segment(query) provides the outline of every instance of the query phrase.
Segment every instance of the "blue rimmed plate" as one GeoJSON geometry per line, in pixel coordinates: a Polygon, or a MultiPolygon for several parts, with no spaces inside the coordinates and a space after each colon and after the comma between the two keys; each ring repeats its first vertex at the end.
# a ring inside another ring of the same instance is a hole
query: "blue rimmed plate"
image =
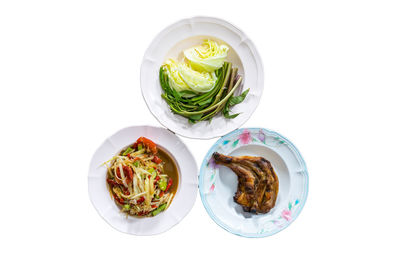
{"type": "Polygon", "coordinates": [[[287,139],[278,133],[261,128],[246,128],[236,130],[219,139],[208,152],[202,163],[199,178],[199,185],[200,195],[204,206],[210,216],[219,226],[236,235],[247,237],[264,237],[272,235],[288,227],[299,215],[306,201],[308,192],[308,172],[305,162],[296,147],[287,139]],[[270,161],[279,179],[279,191],[275,207],[269,213],[257,215],[243,211],[241,207],[232,200],[237,188],[237,177],[229,168],[216,165],[212,158],[214,152],[235,156],[241,156],[246,155],[263,157],[270,161]]]}

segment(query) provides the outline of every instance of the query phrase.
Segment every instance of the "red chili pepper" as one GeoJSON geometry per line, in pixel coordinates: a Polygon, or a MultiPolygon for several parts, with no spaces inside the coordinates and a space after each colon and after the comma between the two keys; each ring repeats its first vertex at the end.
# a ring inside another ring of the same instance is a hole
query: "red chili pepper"
{"type": "Polygon", "coordinates": [[[154,184],[160,180],[160,177],[158,176],[156,176],[154,184]]]}
{"type": "Polygon", "coordinates": [[[145,198],[143,196],[137,200],[137,204],[139,204],[143,202],[144,202],[145,198]]]}
{"type": "Polygon", "coordinates": [[[154,163],[159,164],[163,161],[157,156],[154,156],[152,160],[154,163]]]}
{"type": "Polygon", "coordinates": [[[156,205],[151,205],[152,208],[156,208],[158,206],[156,205]]]}
{"type": "Polygon", "coordinates": [[[166,191],[168,191],[169,187],[170,188],[172,184],[172,179],[169,179],[168,182],[167,186],[165,190],[166,191]]]}
{"type": "Polygon", "coordinates": [[[159,195],[160,199],[164,194],[164,191],[161,191],[159,195]]]}

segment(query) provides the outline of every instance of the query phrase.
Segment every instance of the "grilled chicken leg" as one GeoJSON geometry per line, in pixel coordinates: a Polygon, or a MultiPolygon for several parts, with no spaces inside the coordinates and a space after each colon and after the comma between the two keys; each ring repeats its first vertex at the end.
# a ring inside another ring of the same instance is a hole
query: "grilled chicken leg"
{"type": "Polygon", "coordinates": [[[234,197],[234,201],[243,207],[243,210],[255,213],[268,213],[275,205],[279,189],[279,180],[269,161],[261,157],[242,156],[238,157],[234,157],[228,156],[214,152],[213,157],[216,163],[230,168],[238,177],[238,187],[234,197]]]}

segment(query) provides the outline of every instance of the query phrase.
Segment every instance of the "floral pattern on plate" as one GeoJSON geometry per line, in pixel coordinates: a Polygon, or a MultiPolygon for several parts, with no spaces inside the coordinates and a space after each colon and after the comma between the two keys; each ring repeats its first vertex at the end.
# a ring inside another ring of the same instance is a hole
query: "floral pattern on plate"
{"type": "Polygon", "coordinates": [[[232,132],[217,141],[207,154],[204,160],[200,171],[199,182],[199,186],[201,198],[206,209],[209,214],[216,223],[229,232],[242,236],[249,237],[265,237],[276,233],[286,228],[290,223],[296,219],[305,203],[308,191],[308,172],[304,161],[296,147],[286,138],[275,132],[260,128],[244,128],[232,132]],[[269,213],[261,215],[256,215],[242,212],[238,205],[232,201],[233,195],[228,195],[237,189],[231,184],[228,186],[219,176],[220,170],[220,166],[215,163],[212,154],[217,151],[224,154],[231,154],[241,150],[240,155],[251,154],[254,149],[264,151],[266,159],[276,159],[275,162],[271,160],[280,180],[280,192],[276,205],[269,213]],[[252,222],[248,219],[251,218],[252,222]]]}

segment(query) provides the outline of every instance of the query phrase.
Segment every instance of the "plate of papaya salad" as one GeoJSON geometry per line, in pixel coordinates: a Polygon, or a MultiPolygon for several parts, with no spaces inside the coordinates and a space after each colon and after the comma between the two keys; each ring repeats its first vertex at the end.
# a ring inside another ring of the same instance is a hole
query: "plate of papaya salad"
{"type": "Polygon", "coordinates": [[[197,193],[197,166],[193,156],[184,143],[175,135],[166,129],[149,126],[135,126],[120,130],[105,141],[95,153],[91,161],[88,179],[89,183],[89,194],[92,202],[99,214],[112,226],[121,232],[138,235],[151,235],[161,233],[176,225],[190,210],[194,204],[197,193]]]}
{"type": "Polygon", "coordinates": [[[248,120],[257,107],[262,95],[264,79],[262,62],[258,52],[251,40],[240,30],[228,22],[220,19],[208,17],[195,17],[176,22],[163,30],[151,43],[144,56],[141,68],[141,87],[143,96],[150,111],[161,124],[175,133],[189,138],[208,139],[224,135],[238,128],[248,120]]]}

